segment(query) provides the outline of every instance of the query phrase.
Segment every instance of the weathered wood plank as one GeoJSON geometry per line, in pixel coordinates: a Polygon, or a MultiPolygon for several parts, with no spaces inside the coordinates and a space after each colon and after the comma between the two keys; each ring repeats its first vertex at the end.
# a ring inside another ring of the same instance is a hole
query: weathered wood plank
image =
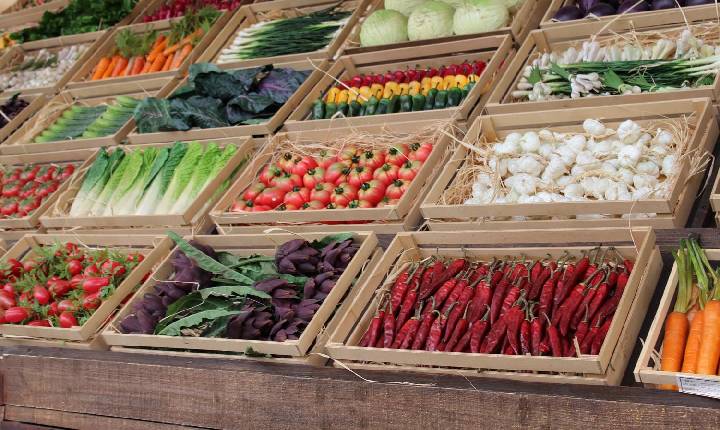
{"type": "Polygon", "coordinates": [[[5,420],[15,422],[32,423],[40,425],[82,430],[95,430],[102,429],[125,430],[171,430],[198,429],[198,427],[189,427],[145,421],[133,420],[67,412],[55,410],[33,408],[14,406],[8,406],[5,411],[5,420]]]}

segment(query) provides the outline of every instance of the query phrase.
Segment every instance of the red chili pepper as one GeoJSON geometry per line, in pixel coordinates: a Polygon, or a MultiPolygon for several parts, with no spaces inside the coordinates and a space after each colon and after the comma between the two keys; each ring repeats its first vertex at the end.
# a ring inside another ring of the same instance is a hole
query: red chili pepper
{"type": "MultiPolygon", "coordinates": [[[[427,313],[423,313],[421,323],[418,329],[417,334],[412,344],[412,350],[419,350],[423,349],[431,327],[435,318],[434,312],[431,311],[427,313]]],[[[434,308],[434,304],[433,302],[432,308],[434,308]]]]}
{"type": "Polygon", "coordinates": [[[509,279],[505,276],[498,284],[493,293],[491,301],[490,318],[491,325],[494,325],[498,319],[500,315],[501,309],[507,290],[510,285],[509,279]]]}
{"type": "Polygon", "coordinates": [[[441,272],[436,276],[433,277],[432,284],[427,288],[422,288],[421,286],[419,297],[422,301],[430,296],[448,280],[454,277],[464,269],[467,262],[465,259],[456,259],[448,265],[447,269],[441,272]]]}
{"type": "Polygon", "coordinates": [[[531,336],[531,323],[527,319],[523,319],[520,326],[520,346],[522,355],[530,354],[531,336]]]}
{"type": "Polygon", "coordinates": [[[502,354],[507,355],[517,355],[513,349],[510,345],[506,345],[502,350],[502,354]]]}
{"type": "Polygon", "coordinates": [[[607,297],[610,287],[607,281],[600,284],[597,288],[593,297],[585,311],[585,318],[591,319],[593,317],[607,297]]]}
{"type": "Polygon", "coordinates": [[[568,264],[565,269],[561,277],[557,283],[554,293],[553,300],[553,306],[552,313],[554,317],[559,306],[565,299],[571,287],[570,283],[573,276],[574,270],[574,264],[568,264]]]}
{"type": "Polygon", "coordinates": [[[468,285],[468,279],[461,279],[458,281],[456,281],[454,286],[452,290],[445,300],[441,303],[438,296],[437,300],[438,306],[442,306],[440,313],[445,313],[450,306],[458,301],[462,293],[468,285]]]}
{"type": "Polygon", "coordinates": [[[381,310],[376,315],[372,320],[368,330],[369,334],[370,332],[369,338],[368,345],[372,347],[372,346],[376,345],[379,338],[380,331],[385,314],[385,312],[381,310]]]}
{"type": "Polygon", "coordinates": [[[547,329],[551,351],[553,357],[559,357],[563,356],[562,346],[559,334],[557,329],[554,325],[549,325],[547,329]]]}
{"type": "Polygon", "coordinates": [[[521,290],[519,286],[513,285],[507,292],[503,300],[500,312],[499,317],[501,317],[507,313],[520,296],[521,290]]]}
{"type": "MultiPolygon", "coordinates": [[[[590,260],[589,253],[583,252],[583,257],[575,264],[573,272],[569,284],[568,288],[572,288],[582,279],[586,276],[586,272],[590,266],[590,260]]],[[[598,254],[600,248],[596,248],[598,254]]]]}
{"type": "Polygon", "coordinates": [[[529,272],[530,282],[533,282],[538,279],[538,278],[544,269],[542,262],[539,260],[535,260],[529,272]]]}
{"type": "Polygon", "coordinates": [[[553,314],[552,325],[560,328],[560,332],[565,336],[569,327],[570,320],[576,308],[578,307],[585,296],[588,289],[584,283],[580,283],[573,289],[568,297],[561,305],[558,309],[557,313],[553,314]]]}
{"type": "Polygon", "coordinates": [[[492,353],[497,347],[500,342],[504,339],[506,332],[507,325],[506,318],[501,318],[495,323],[491,323],[491,327],[489,332],[485,338],[480,346],[479,353],[492,353]]]}
{"type": "Polygon", "coordinates": [[[595,355],[599,354],[599,352],[612,322],[612,319],[608,319],[600,328],[594,337],[592,343],[590,354],[595,355]]]}
{"type": "Polygon", "coordinates": [[[461,317],[466,318],[467,314],[467,309],[474,292],[474,287],[469,285],[465,285],[463,290],[457,300],[457,304],[453,310],[449,315],[447,326],[443,341],[448,342],[449,339],[454,330],[456,325],[461,317]]]}
{"type": "Polygon", "coordinates": [[[427,296],[431,295],[434,292],[433,287],[435,279],[439,278],[445,269],[445,267],[442,261],[437,261],[426,269],[421,279],[419,295],[420,299],[423,300],[427,297],[421,296],[427,292],[427,296]]]}
{"type": "Polygon", "coordinates": [[[471,324],[479,320],[483,312],[490,303],[490,299],[492,294],[492,290],[487,280],[481,279],[477,285],[476,285],[473,296],[470,302],[468,313],[468,319],[471,324]]]}
{"type": "Polygon", "coordinates": [[[592,344],[594,338],[600,330],[600,326],[595,325],[590,328],[588,334],[584,338],[580,345],[580,350],[582,354],[589,354],[592,344]]]}
{"type": "Polygon", "coordinates": [[[468,306],[466,306],[462,317],[452,329],[449,321],[445,331],[446,337],[448,333],[452,332],[447,341],[446,351],[453,351],[455,347],[458,343],[460,339],[468,330],[469,323],[467,317],[468,310],[468,306]]]}
{"type": "Polygon", "coordinates": [[[594,316],[591,316],[592,326],[600,326],[606,318],[614,314],[617,307],[622,296],[630,275],[626,272],[622,272],[618,277],[617,285],[613,294],[600,308],[594,316]]]}
{"type": "Polygon", "coordinates": [[[473,271],[469,279],[469,284],[475,284],[480,279],[488,275],[495,262],[488,264],[480,264],[477,269],[473,271]]]}
{"type": "Polygon", "coordinates": [[[383,346],[386,348],[390,348],[392,346],[395,336],[395,323],[394,310],[389,302],[386,310],[385,315],[383,322],[384,336],[383,346]]]}
{"type": "MultiPolygon", "coordinates": [[[[540,317],[545,316],[550,317],[551,306],[556,285],[558,282],[561,274],[560,270],[555,270],[551,276],[543,285],[541,292],[538,310],[538,314],[540,317]]],[[[543,324],[541,320],[541,325],[543,324]]]]}
{"type": "Polygon", "coordinates": [[[574,347],[570,341],[566,338],[562,338],[561,340],[563,348],[563,357],[571,357],[575,355],[574,351],[574,347]]]}
{"type": "Polygon", "coordinates": [[[411,267],[403,272],[397,277],[393,286],[391,290],[391,296],[390,302],[391,306],[395,311],[399,311],[409,287],[409,281],[411,277],[417,269],[411,267]]]}
{"type": "Polygon", "coordinates": [[[531,349],[531,353],[533,356],[537,356],[541,355],[541,342],[543,327],[542,318],[534,317],[530,323],[531,349]]]}
{"type": "MultiPolygon", "coordinates": [[[[483,342],[483,338],[489,326],[489,306],[482,319],[473,323],[470,332],[469,342],[470,346],[470,350],[472,353],[476,353],[480,352],[481,342],[483,342]]],[[[459,350],[461,351],[465,349],[466,345],[459,350]]],[[[461,341],[458,347],[461,346],[463,342],[461,341]]]]}
{"type": "Polygon", "coordinates": [[[490,287],[495,288],[505,275],[507,270],[510,266],[503,261],[495,270],[490,278],[490,287]]]}
{"type": "Polygon", "coordinates": [[[417,301],[418,286],[419,288],[418,280],[420,276],[420,271],[418,270],[411,279],[410,283],[411,289],[406,295],[400,307],[400,311],[398,314],[396,322],[396,330],[398,330],[408,321],[417,301]]]}
{"type": "MultiPolygon", "coordinates": [[[[575,310],[570,320],[570,328],[574,330],[577,328],[577,325],[581,320],[583,316],[587,311],[595,296],[598,290],[603,283],[604,282],[594,282],[597,278],[597,274],[605,273],[601,271],[598,271],[588,286],[585,296],[579,305],[575,310]]],[[[608,277],[604,276],[601,280],[602,281],[608,277]]]]}
{"type": "Polygon", "coordinates": [[[420,327],[421,321],[420,311],[422,307],[421,305],[417,307],[416,314],[408,321],[403,329],[405,332],[404,337],[399,347],[401,349],[410,349],[413,342],[418,331],[420,327]]]}
{"type": "Polygon", "coordinates": [[[575,338],[577,339],[578,343],[578,344],[582,344],[583,341],[588,334],[589,328],[589,321],[586,313],[585,318],[579,323],[577,329],[575,333],[575,338]]]}
{"type": "Polygon", "coordinates": [[[549,343],[549,339],[546,335],[546,337],[540,344],[539,351],[541,356],[546,354],[550,352],[551,350],[549,343]]]}
{"type": "MultiPolygon", "coordinates": [[[[437,291],[433,296],[433,306],[439,306],[446,301],[447,297],[451,294],[455,287],[458,282],[458,278],[454,278],[445,282],[437,291]]],[[[423,315],[424,314],[433,310],[429,307],[431,303],[428,303],[423,311],[423,315]]]]}
{"type": "Polygon", "coordinates": [[[516,282],[519,278],[526,277],[528,276],[528,269],[526,264],[524,263],[517,263],[513,269],[510,276],[509,277],[510,282],[512,283],[516,282]]]}
{"type": "Polygon", "coordinates": [[[521,349],[519,343],[520,327],[525,316],[523,310],[517,302],[509,309],[507,314],[500,318],[506,321],[507,329],[506,337],[515,355],[520,354],[521,349]]]}
{"type": "Polygon", "coordinates": [[[550,265],[544,267],[539,275],[532,281],[530,289],[528,293],[528,300],[536,300],[541,293],[542,288],[547,280],[552,276],[553,270],[550,265]]]}
{"type": "MultiPolygon", "coordinates": [[[[445,328],[447,323],[448,316],[447,314],[439,313],[438,317],[434,321],[430,329],[430,331],[425,348],[428,351],[434,351],[438,350],[438,345],[439,345],[445,328]]],[[[450,311],[453,309],[454,305],[451,305],[448,311],[450,311]]]]}

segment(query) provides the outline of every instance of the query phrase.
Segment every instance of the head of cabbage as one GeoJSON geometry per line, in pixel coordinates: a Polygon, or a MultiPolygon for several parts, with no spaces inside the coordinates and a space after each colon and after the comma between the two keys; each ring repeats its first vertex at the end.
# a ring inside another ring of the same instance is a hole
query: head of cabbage
{"type": "Polygon", "coordinates": [[[408,39],[407,18],[398,11],[386,9],[381,9],[374,12],[366,18],[362,25],[360,32],[360,40],[361,46],[374,46],[407,41],[408,39]]]}
{"type": "Polygon", "coordinates": [[[453,21],[453,30],[455,34],[462,35],[494,31],[505,26],[508,22],[510,17],[508,8],[502,0],[469,0],[455,11],[453,21]]]}
{"type": "Polygon", "coordinates": [[[401,13],[406,16],[410,15],[412,11],[422,4],[428,0],[384,0],[384,8],[387,9],[395,10],[401,13]]]}
{"type": "Polygon", "coordinates": [[[453,19],[454,9],[447,4],[439,1],[429,0],[414,10],[410,15],[408,22],[408,36],[411,41],[416,40],[430,39],[451,36],[453,33],[453,19]]]}

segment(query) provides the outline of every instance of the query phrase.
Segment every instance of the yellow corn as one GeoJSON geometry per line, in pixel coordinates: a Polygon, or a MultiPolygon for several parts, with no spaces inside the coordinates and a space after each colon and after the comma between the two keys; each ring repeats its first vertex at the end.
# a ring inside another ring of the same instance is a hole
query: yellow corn
{"type": "Polygon", "coordinates": [[[449,75],[444,78],[443,79],[443,83],[446,90],[455,87],[456,85],[455,75],[449,75]]]}
{"type": "Polygon", "coordinates": [[[345,89],[340,91],[339,92],[336,98],[336,103],[338,104],[343,103],[347,103],[349,99],[349,97],[348,90],[345,89]]]}
{"type": "Polygon", "coordinates": [[[415,81],[411,81],[408,85],[409,85],[409,95],[413,96],[419,94],[421,89],[421,86],[419,82],[415,81]]]}
{"type": "Polygon", "coordinates": [[[370,88],[371,95],[375,96],[376,98],[380,99],[383,93],[383,85],[377,84],[372,84],[370,88]]]}
{"type": "Polygon", "coordinates": [[[359,95],[357,99],[360,104],[362,105],[370,98],[372,94],[371,93],[370,87],[366,86],[362,86],[359,90],[359,95]]]}
{"type": "Polygon", "coordinates": [[[454,86],[461,88],[465,86],[467,84],[468,80],[466,76],[461,74],[459,74],[454,76],[455,81],[455,85],[454,86]]]}
{"type": "Polygon", "coordinates": [[[431,78],[431,88],[434,88],[440,91],[445,89],[443,78],[438,76],[435,76],[431,78]]]}
{"type": "Polygon", "coordinates": [[[382,98],[388,99],[395,95],[398,95],[399,91],[398,88],[398,84],[395,82],[386,82],[384,86],[384,90],[382,96],[382,98]]]}
{"type": "Polygon", "coordinates": [[[400,95],[407,95],[409,91],[409,85],[406,83],[402,83],[398,85],[400,93],[400,95]]]}
{"type": "Polygon", "coordinates": [[[334,103],[337,97],[337,96],[340,91],[335,87],[334,86],[331,90],[330,89],[326,95],[325,103],[334,103]]]}

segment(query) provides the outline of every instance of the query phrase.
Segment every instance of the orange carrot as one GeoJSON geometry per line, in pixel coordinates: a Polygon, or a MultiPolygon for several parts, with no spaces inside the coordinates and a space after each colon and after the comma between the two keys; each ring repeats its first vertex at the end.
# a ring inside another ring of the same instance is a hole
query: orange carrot
{"type": "Polygon", "coordinates": [[[121,72],[127,68],[128,63],[128,59],[123,56],[119,56],[119,58],[115,67],[112,72],[111,77],[115,77],[119,76],[121,72]]]}
{"type": "Polygon", "coordinates": [[[681,370],[682,373],[696,373],[697,367],[697,361],[702,333],[703,321],[703,310],[699,310],[695,315],[691,322],[684,353],[683,364],[681,370]]]}
{"type": "Polygon", "coordinates": [[[151,67],[153,63],[146,57],[145,60],[145,65],[144,65],[142,70],[140,73],[140,74],[144,74],[149,72],[151,67]]]}
{"type": "Polygon", "coordinates": [[[148,55],[148,61],[152,63],[161,54],[167,45],[167,40],[165,37],[161,42],[154,47],[153,48],[148,55]]]}
{"type": "MultiPolygon", "coordinates": [[[[689,309],[692,289],[692,262],[683,241],[681,247],[674,255],[678,279],[677,295],[673,311],[668,316],[665,323],[665,327],[661,359],[661,371],[678,372],[681,368],[690,323],[689,323],[687,315],[689,309]]],[[[677,386],[673,384],[665,384],[658,387],[662,389],[677,390],[677,386]]]]}
{"type": "Polygon", "coordinates": [[[174,55],[168,55],[162,68],[161,71],[166,71],[170,70],[170,67],[172,63],[174,55]]]}
{"type": "MultiPolygon", "coordinates": [[[[717,373],[718,363],[720,360],[720,301],[716,296],[705,305],[703,312],[703,324],[697,363],[697,374],[714,375],[717,373]]],[[[720,286],[716,286],[715,289],[720,291],[720,286]]]]}
{"type": "Polygon", "coordinates": [[[155,59],[152,63],[152,64],[148,72],[149,73],[161,71],[167,58],[167,57],[161,54],[155,58],[155,59]]]}
{"type": "Polygon", "coordinates": [[[187,36],[177,43],[171,46],[168,46],[163,52],[163,54],[168,55],[175,52],[186,44],[192,44],[194,38],[202,36],[204,31],[201,27],[194,31],[194,32],[187,36]]]}
{"type": "Polygon", "coordinates": [[[111,57],[103,57],[98,63],[92,76],[91,80],[97,80],[101,79],[106,70],[110,64],[111,62],[111,57]]]}
{"type": "Polygon", "coordinates": [[[179,51],[179,55],[176,56],[171,67],[171,69],[175,69],[179,68],[183,61],[189,56],[192,51],[193,47],[189,44],[185,44],[181,50],[179,51]]]}
{"type": "Polygon", "coordinates": [[[133,67],[130,72],[129,75],[135,75],[140,74],[144,67],[146,63],[145,58],[144,56],[136,56],[134,60],[135,60],[133,67]]]}
{"type": "Polygon", "coordinates": [[[106,79],[111,77],[114,70],[121,57],[118,55],[114,55],[109,65],[104,73],[102,77],[102,79],[106,79]]]}
{"type": "Polygon", "coordinates": [[[123,70],[117,75],[121,77],[128,76],[134,66],[135,61],[135,57],[132,57],[127,63],[123,70]]]}

